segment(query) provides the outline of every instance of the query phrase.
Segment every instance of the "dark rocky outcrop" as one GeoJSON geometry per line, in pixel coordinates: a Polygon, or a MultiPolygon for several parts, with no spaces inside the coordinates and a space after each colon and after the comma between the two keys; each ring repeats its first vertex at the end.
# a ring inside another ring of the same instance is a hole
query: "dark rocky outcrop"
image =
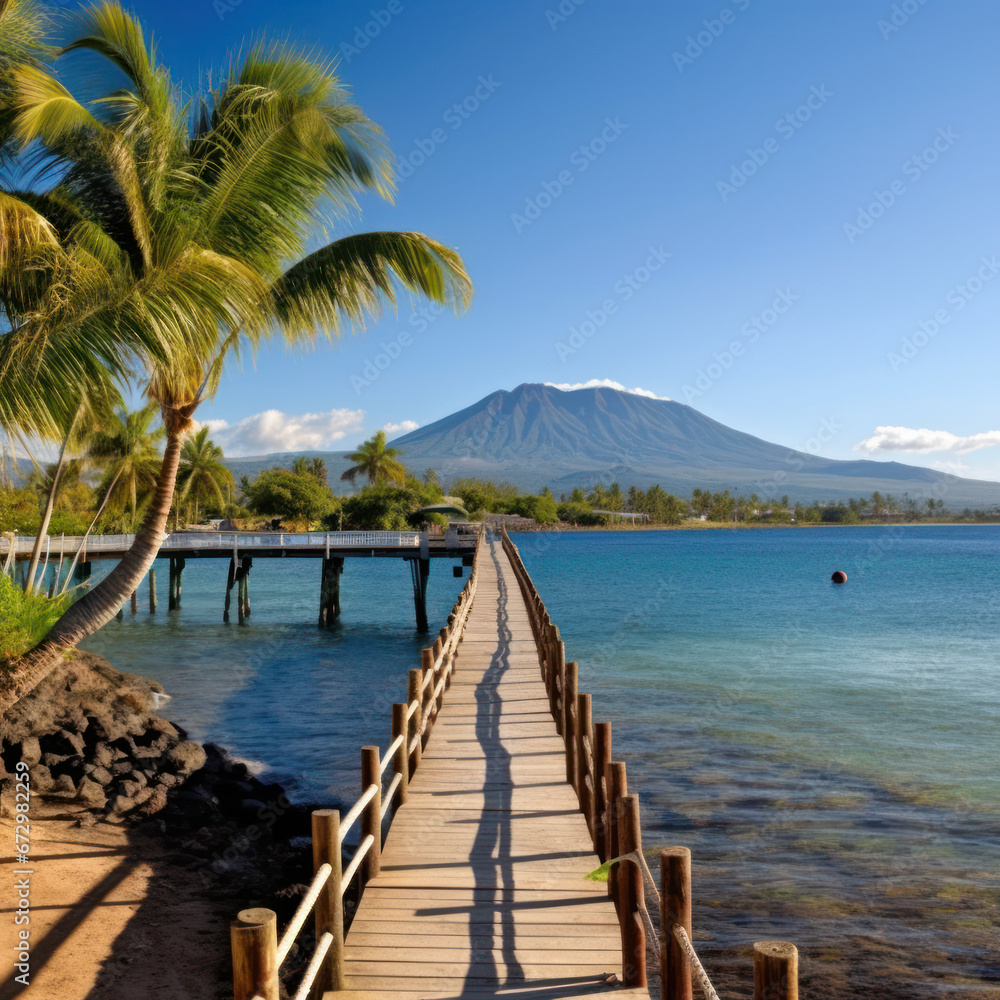
{"type": "Polygon", "coordinates": [[[172,835],[184,841],[191,857],[223,866],[234,863],[240,852],[225,854],[234,842],[267,839],[304,826],[302,811],[292,808],[279,785],[265,784],[252,777],[244,764],[232,760],[221,747],[190,742],[182,729],[152,712],[153,695],[163,691],[155,682],[119,671],[98,656],[77,651],[4,716],[0,752],[0,783],[2,808],[10,809],[15,766],[19,760],[29,765],[31,792],[40,799],[90,814],[83,822],[161,817],[172,835]]]}

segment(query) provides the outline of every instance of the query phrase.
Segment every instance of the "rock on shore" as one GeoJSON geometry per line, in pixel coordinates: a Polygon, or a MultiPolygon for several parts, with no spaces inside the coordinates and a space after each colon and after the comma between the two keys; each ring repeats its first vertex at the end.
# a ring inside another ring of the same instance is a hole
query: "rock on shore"
{"type": "Polygon", "coordinates": [[[245,766],[232,760],[218,747],[190,742],[179,728],[152,711],[153,695],[163,687],[147,679],[118,671],[99,656],[77,651],[4,716],[0,754],[0,799],[5,810],[11,809],[13,773],[18,760],[29,765],[31,793],[48,801],[86,809],[91,821],[151,817],[166,810],[172,820],[211,829],[230,819],[235,827],[263,817],[271,820],[290,809],[279,785],[264,785],[249,775],[245,766]]]}

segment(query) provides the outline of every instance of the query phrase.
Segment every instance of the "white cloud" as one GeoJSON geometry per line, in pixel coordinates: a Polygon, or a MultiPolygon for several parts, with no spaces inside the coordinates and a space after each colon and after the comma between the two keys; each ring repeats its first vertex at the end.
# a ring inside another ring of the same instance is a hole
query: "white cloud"
{"type": "Polygon", "coordinates": [[[412,420],[405,420],[398,423],[386,423],[383,428],[389,438],[399,435],[408,433],[419,428],[419,423],[412,420]]]}
{"type": "Polygon", "coordinates": [[[335,444],[349,435],[356,436],[362,432],[365,414],[363,410],[334,409],[326,412],[290,415],[278,410],[268,410],[244,418],[232,424],[224,420],[208,420],[203,423],[211,429],[213,440],[231,457],[284,452],[333,449],[335,444]]]}
{"type": "Polygon", "coordinates": [[[907,452],[951,452],[961,455],[984,448],[1000,445],[1000,431],[989,431],[962,437],[943,430],[915,429],[893,426],[880,426],[875,429],[874,435],[854,446],[854,450],[873,452],[902,451],[907,452]]]}
{"type": "Polygon", "coordinates": [[[595,388],[609,388],[654,399],[669,401],[670,397],[660,396],[649,390],[638,388],[628,388],[616,381],[609,379],[595,379],[581,383],[558,383],[546,382],[545,385],[566,391],[595,388]]]}

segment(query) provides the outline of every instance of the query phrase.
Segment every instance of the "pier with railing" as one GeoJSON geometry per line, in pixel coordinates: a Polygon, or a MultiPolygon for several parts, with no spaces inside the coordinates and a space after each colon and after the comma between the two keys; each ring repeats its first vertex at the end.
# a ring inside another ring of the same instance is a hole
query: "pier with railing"
{"type": "MultiPolygon", "coordinates": [[[[230,927],[235,1000],[277,1000],[281,997],[361,1000],[484,1000],[503,997],[579,1000],[610,992],[626,1000],[647,1000],[653,971],[662,1000],[692,1000],[695,988],[708,1000],[719,999],[694,946],[690,850],[671,846],[655,852],[658,880],[650,871],[642,845],[639,798],[628,786],[625,763],[614,759],[610,722],[594,722],[590,695],[578,693],[578,664],[566,661],[563,643],[509,536],[480,541],[470,576],[444,628],[409,676],[407,701],[393,704],[389,746],[361,749],[361,796],[345,814],[324,808],[312,814],[314,878],[290,924],[279,930],[274,912],[261,908],[241,911],[230,927]],[[315,930],[315,950],[289,970],[291,946],[311,917],[315,930]],[[344,898],[359,900],[345,933],[344,898]],[[607,883],[591,877],[605,863],[607,883]],[[350,831],[360,824],[356,848],[350,831]]],[[[798,1000],[798,954],[791,943],[755,942],[752,975],[754,1000],[798,1000]]]]}

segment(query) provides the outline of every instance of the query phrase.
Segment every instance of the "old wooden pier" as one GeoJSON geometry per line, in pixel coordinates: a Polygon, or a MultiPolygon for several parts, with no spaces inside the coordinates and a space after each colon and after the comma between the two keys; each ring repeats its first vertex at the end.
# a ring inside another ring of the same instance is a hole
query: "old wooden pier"
{"type": "MultiPolygon", "coordinates": [[[[659,851],[659,893],[642,852],[638,796],[628,793],[625,763],[613,760],[610,723],[593,723],[590,696],[577,692],[577,663],[565,662],[562,642],[509,537],[481,541],[466,586],[433,647],[423,651],[421,667],[410,671],[407,701],[394,705],[388,749],[362,748],[360,797],[346,815],[324,809],[313,813],[314,882],[279,940],[275,913],[265,909],[243,910],[231,926],[235,1000],[278,1000],[281,970],[302,927],[311,918],[317,941],[311,959],[301,961],[288,996],[374,1000],[481,1000],[498,997],[568,1000],[612,992],[630,1000],[648,997],[647,956],[657,967],[663,999],[690,1000],[695,985],[711,1000],[716,995],[693,947],[689,850],[676,846],[659,851]],[[344,899],[349,890],[361,897],[345,937],[344,899]],[[612,861],[607,884],[586,878],[604,861],[612,861]]],[[[757,1000],[798,1000],[797,952],[786,942],[760,942],[754,946],[754,994],[757,1000]]]]}
{"type": "MultiPolygon", "coordinates": [[[[449,558],[469,567],[473,558],[479,526],[453,522],[443,534],[413,531],[361,531],[293,533],[271,532],[216,532],[202,531],[174,532],[165,539],[156,558],[169,560],[168,609],[173,610],[181,604],[183,570],[190,559],[228,559],[223,609],[224,620],[229,620],[232,589],[237,587],[237,615],[240,621],[250,615],[249,574],[255,558],[321,558],[318,624],[331,625],[340,615],[340,580],[347,558],[401,558],[410,566],[417,629],[427,631],[426,591],[431,559],[449,558]]],[[[46,541],[45,563],[52,566],[53,583],[58,583],[64,572],[81,582],[89,579],[92,560],[121,558],[135,540],[133,535],[95,535],[87,538],[54,535],[46,541]]],[[[35,538],[0,538],[0,562],[27,564],[35,538]]],[[[149,609],[157,608],[155,571],[149,571],[149,609]]],[[[133,611],[137,605],[137,594],[132,597],[133,611]]]]}

